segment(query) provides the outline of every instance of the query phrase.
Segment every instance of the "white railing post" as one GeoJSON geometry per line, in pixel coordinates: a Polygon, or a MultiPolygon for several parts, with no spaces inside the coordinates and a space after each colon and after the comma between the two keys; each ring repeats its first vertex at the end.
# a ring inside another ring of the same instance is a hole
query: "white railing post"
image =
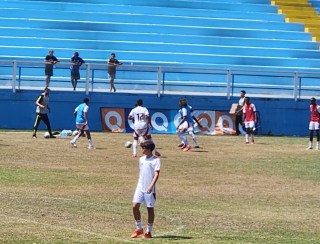
{"type": "Polygon", "coordinates": [[[87,63],[86,66],[86,79],[85,92],[87,96],[89,94],[89,90],[90,76],[90,64],[87,63]]]}
{"type": "Polygon", "coordinates": [[[12,76],[12,90],[14,94],[16,91],[16,82],[17,66],[17,61],[15,60],[13,61],[13,65],[12,69],[13,67],[12,76]]]}
{"type": "Polygon", "coordinates": [[[297,101],[298,97],[298,87],[299,79],[298,72],[295,72],[294,75],[294,92],[293,97],[294,95],[294,100],[297,101]]]}
{"type": "Polygon", "coordinates": [[[162,79],[162,70],[161,65],[159,68],[158,66],[157,77],[157,94],[159,98],[160,96],[161,83],[162,79]]]}
{"type": "Polygon", "coordinates": [[[226,91],[227,99],[230,100],[231,83],[232,78],[231,71],[229,68],[227,71],[227,84],[226,91]]]}

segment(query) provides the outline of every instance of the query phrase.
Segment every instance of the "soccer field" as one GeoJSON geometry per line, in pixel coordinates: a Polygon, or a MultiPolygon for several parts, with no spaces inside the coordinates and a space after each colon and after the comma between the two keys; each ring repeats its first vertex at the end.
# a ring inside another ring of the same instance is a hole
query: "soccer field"
{"type": "MultiPolygon", "coordinates": [[[[320,151],[305,149],[308,143],[308,138],[280,137],[255,137],[256,145],[244,145],[242,137],[232,136],[197,136],[201,147],[184,153],[177,146],[179,142],[177,135],[152,135],[161,153],[161,171],[157,186],[156,218],[151,243],[320,243],[320,151]]],[[[91,133],[96,150],[87,150],[86,138],[81,138],[77,148],[71,148],[69,141],[71,137],[52,139],[44,139],[38,132],[38,139],[31,139],[32,132],[0,132],[0,209],[0,243],[120,243],[142,241],[129,238],[135,227],[131,204],[138,177],[138,158],[131,158],[131,150],[124,147],[125,142],[131,140],[131,134],[115,133],[91,133]]],[[[145,229],[147,222],[147,210],[142,206],[142,220],[145,229]]]]}

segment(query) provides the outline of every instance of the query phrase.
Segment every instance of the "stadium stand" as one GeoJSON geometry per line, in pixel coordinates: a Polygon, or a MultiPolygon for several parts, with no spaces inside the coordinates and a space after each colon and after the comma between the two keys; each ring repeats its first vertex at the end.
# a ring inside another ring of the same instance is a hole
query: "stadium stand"
{"type": "Polygon", "coordinates": [[[319,41],[320,39],[320,33],[319,29],[320,25],[320,19],[314,7],[312,5],[319,1],[312,1],[308,2],[307,0],[289,0],[291,1],[283,0],[275,0],[271,3],[279,6],[279,13],[282,13],[286,15],[286,21],[289,22],[296,22],[305,24],[306,31],[311,33],[315,39],[313,39],[319,41]]]}
{"type": "MultiPolygon", "coordinates": [[[[56,57],[67,63],[74,51],[80,52],[80,56],[90,63],[104,64],[111,52],[115,52],[117,56],[124,64],[160,66],[164,67],[237,69],[270,72],[275,71],[300,72],[315,71],[320,67],[320,56],[318,43],[312,40],[312,34],[306,31],[303,23],[286,23],[284,15],[278,13],[284,1],[275,1],[272,6],[269,0],[205,0],[201,1],[165,0],[154,1],[142,0],[119,0],[111,4],[103,0],[40,1],[36,0],[1,0],[0,13],[1,24],[0,49],[0,60],[42,61],[50,48],[55,50],[56,57]]],[[[225,79],[219,73],[214,76],[198,73],[194,75],[172,72],[168,72],[165,78],[168,80],[196,82],[201,81],[209,83],[213,80],[225,83],[225,79]]],[[[237,78],[238,84],[258,83],[285,86],[292,83],[292,79],[285,77],[282,84],[272,84],[272,77],[258,78],[250,75],[237,78]]],[[[121,72],[118,80],[142,80],[146,81],[154,79],[154,72],[121,72]]],[[[20,77],[31,80],[43,79],[43,70],[25,69],[20,77]]],[[[67,79],[66,70],[57,70],[55,79],[67,79]]],[[[95,73],[95,80],[106,80],[105,70],[95,73]]],[[[1,68],[0,75],[6,76],[10,69],[1,68]]],[[[306,6],[292,0],[291,5],[306,6]]]]}

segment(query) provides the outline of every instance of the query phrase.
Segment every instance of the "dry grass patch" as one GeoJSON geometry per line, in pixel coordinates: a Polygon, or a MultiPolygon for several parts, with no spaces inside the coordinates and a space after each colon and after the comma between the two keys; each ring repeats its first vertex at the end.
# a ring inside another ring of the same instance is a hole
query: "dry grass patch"
{"type": "MultiPolygon", "coordinates": [[[[319,159],[320,151],[306,151],[307,138],[269,137],[256,137],[256,145],[244,145],[242,137],[228,136],[198,136],[201,148],[184,153],[177,148],[178,140],[175,135],[153,135],[154,139],[162,155],[162,169],[158,185],[158,195],[153,243],[164,243],[173,241],[188,243],[311,243],[320,242],[320,220],[319,213],[320,191],[319,176],[320,172],[319,159]]],[[[86,150],[86,139],[81,138],[77,149],[71,148],[69,144],[70,138],[44,139],[31,139],[31,133],[0,132],[0,210],[0,241],[7,243],[111,243],[133,242],[129,237],[134,227],[131,206],[131,202],[138,175],[138,159],[131,159],[131,149],[124,148],[124,142],[131,139],[131,134],[92,133],[96,150],[86,150]]],[[[146,212],[143,207],[143,221],[146,225],[146,212]]]]}

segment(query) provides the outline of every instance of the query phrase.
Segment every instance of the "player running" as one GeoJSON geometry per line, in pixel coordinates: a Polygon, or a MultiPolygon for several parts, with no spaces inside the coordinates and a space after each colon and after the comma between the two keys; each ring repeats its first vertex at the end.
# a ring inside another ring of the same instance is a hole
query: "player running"
{"type": "Polygon", "coordinates": [[[89,100],[88,98],[84,98],[83,103],[76,107],[75,111],[74,109],[74,114],[76,117],[76,128],[80,131],[70,142],[73,147],[77,147],[76,143],[77,141],[84,133],[85,131],[88,141],[88,149],[94,149],[93,142],[92,144],[91,136],[88,124],[88,120],[87,113],[89,109],[89,100]]]}
{"type": "Polygon", "coordinates": [[[254,104],[250,102],[250,98],[249,97],[245,97],[243,111],[243,123],[246,129],[245,140],[245,144],[249,144],[249,137],[251,137],[251,144],[254,144],[254,135],[255,123],[257,122],[256,109],[255,105],[254,104]]]}
{"type": "MultiPolygon", "coordinates": [[[[134,124],[133,141],[133,152],[132,157],[137,157],[137,150],[138,140],[140,137],[144,141],[150,141],[154,143],[151,136],[151,127],[150,123],[149,112],[147,108],[143,106],[143,101],[142,99],[138,99],[136,103],[136,107],[131,110],[128,117],[129,120],[133,120],[134,124]]],[[[155,148],[155,155],[159,157],[161,155],[155,148]]]]}
{"type": "Polygon", "coordinates": [[[309,137],[310,138],[309,145],[307,149],[313,149],[313,140],[314,132],[316,132],[317,140],[317,144],[316,149],[319,150],[320,150],[319,145],[320,136],[319,135],[319,130],[320,112],[320,107],[316,102],[316,100],[313,96],[310,101],[310,113],[311,111],[309,127],[310,132],[309,137]]]}

